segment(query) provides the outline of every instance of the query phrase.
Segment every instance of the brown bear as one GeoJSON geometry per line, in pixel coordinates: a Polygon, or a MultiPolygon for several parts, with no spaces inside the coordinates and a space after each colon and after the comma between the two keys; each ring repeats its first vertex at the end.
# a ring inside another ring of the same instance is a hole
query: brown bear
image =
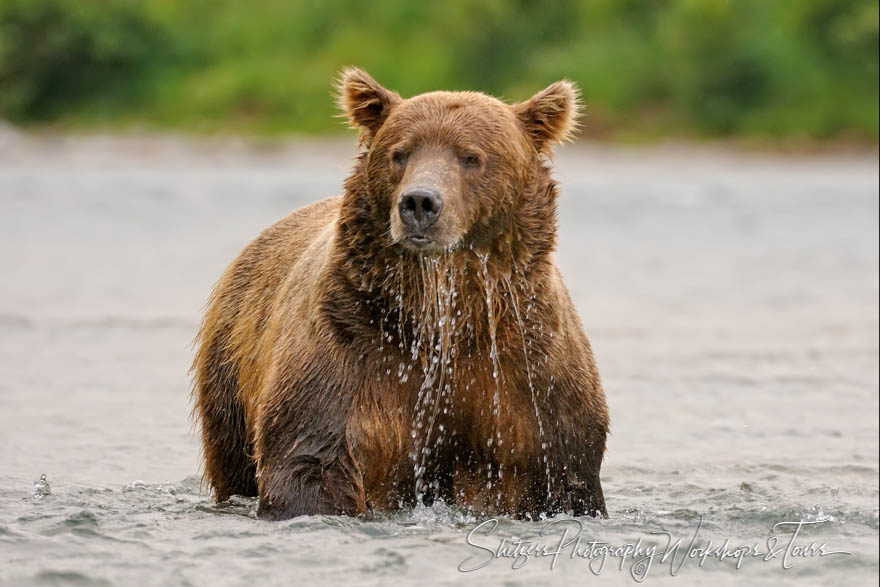
{"type": "Polygon", "coordinates": [[[405,100],[358,69],[347,69],[339,78],[340,105],[360,136],[360,152],[343,194],[299,209],[264,231],[228,268],[213,292],[198,338],[194,385],[195,413],[201,423],[206,474],[219,502],[234,494],[259,497],[258,516],[279,520],[305,514],[360,514],[443,500],[472,512],[532,518],[561,511],[593,515],[606,515],[600,473],[609,422],[607,405],[590,346],[555,261],[558,189],[550,170],[551,148],[572,133],[578,112],[578,89],[569,81],[556,82],[527,101],[512,105],[478,92],[431,92],[405,100]]]}

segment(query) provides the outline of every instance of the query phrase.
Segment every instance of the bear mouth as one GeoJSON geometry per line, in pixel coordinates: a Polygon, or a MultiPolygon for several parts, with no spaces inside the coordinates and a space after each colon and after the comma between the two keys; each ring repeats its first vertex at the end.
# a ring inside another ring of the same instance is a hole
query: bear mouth
{"type": "Polygon", "coordinates": [[[415,247],[415,248],[422,249],[430,247],[434,242],[434,240],[424,235],[415,234],[407,236],[406,241],[409,244],[415,247]]]}

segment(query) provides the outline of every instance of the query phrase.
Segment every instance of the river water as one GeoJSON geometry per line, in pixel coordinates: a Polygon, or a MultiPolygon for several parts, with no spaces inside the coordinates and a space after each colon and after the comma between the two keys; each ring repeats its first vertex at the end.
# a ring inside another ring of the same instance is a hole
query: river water
{"type": "Polygon", "coordinates": [[[626,148],[567,146],[558,155],[556,176],[562,184],[559,261],[595,350],[612,413],[612,430],[602,477],[610,516],[607,520],[487,521],[441,505],[368,518],[306,517],[278,523],[258,521],[253,499],[215,506],[200,484],[198,436],[189,417],[190,346],[206,296],[227,263],[264,227],[299,206],[338,192],[355,148],[349,141],[267,145],[176,138],[34,137],[0,132],[0,583],[11,585],[185,585],[492,584],[521,585],[646,582],[674,585],[876,585],[878,566],[878,171],[877,155],[763,156],[681,146],[626,148]],[[489,557],[504,537],[509,555],[521,538],[559,556],[489,557]],[[726,545],[726,556],[691,549],[696,547],[726,545]]]}

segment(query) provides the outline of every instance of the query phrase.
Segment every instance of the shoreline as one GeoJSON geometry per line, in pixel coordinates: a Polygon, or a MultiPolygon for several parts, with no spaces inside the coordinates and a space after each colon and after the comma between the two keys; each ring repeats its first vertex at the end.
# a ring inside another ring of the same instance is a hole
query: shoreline
{"type": "MultiPolygon", "coordinates": [[[[332,135],[293,135],[273,137],[230,134],[193,134],[178,132],[129,131],[121,132],[92,131],[76,132],[24,129],[0,121],[0,166],[4,167],[17,162],[48,158],[52,163],[85,163],[155,165],[230,162],[258,162],[262,165],[285,165],[292,161],[307,162],[314,158],[334,157],[340,163],[347,164],[357,153],[357,138],[353,133],[332,135]]],[[[708,140],[673,139],[635,143],[582,139],[556,148],[556,159],[586,156],[598,160],[636,162],[640,159],[690,161],[696,164],[717,160],[747,162],[774,160],[779,162],[842,161],[853,163],[877,165],[880,146],[849,142],[801,143],[795,146],[756,144],[738,139],[708,140]]]]}

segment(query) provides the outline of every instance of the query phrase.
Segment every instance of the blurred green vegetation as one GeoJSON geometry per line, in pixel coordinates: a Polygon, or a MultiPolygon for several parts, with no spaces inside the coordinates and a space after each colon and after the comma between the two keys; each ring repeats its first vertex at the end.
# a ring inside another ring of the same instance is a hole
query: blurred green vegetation
{"type": "Polygon", "coordinates": [[[76,127],[122,127],[130,125],[209,132],[281,133],[338,131],[342,127],[330,95],[334,78],[342,66],[356,63],[405,96],[435,89],[478,89],[513,100],[523,99],[555,79],[567,77],[580,83],[586,108],[585,134],[604,137],[684,136],[729,136],[777,139],[851,139],[878,141],[878,4],[876,0],[481,0],[448,0],[442,3],[393,0],[371,3],[358,0],[186,0],[0,0],[0,116],[24,124],[51,123],[76,127]]]}

